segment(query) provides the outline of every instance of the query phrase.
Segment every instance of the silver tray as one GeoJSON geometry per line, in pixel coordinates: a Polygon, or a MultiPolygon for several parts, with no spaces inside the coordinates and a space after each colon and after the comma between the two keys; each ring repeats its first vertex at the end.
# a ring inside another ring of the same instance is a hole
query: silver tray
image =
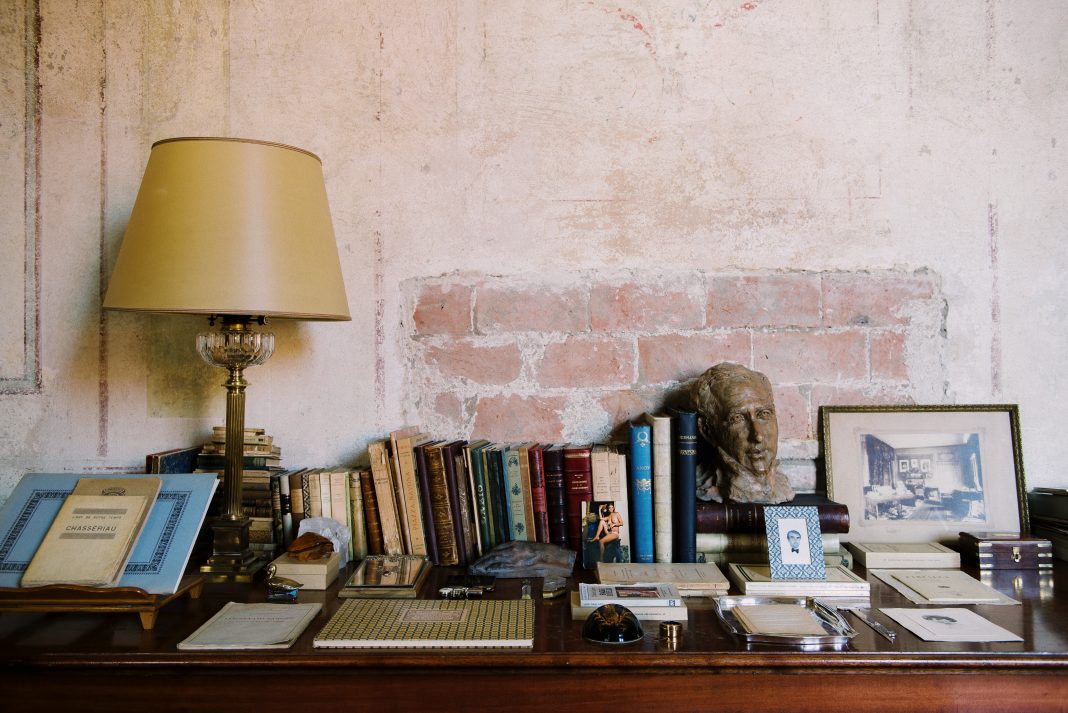
{"type": "Polygon", "coordinates": [[[721,596],[714,601],[717,615],[724,627],[731,633],[749,643],[781,645],[813,649],[845,646],[856,633],[834,607],[821,602],[818,598],[806,597],[737,596],[721,596]],[[746,631],[736,618],[733,611],[736,606],[758,604],[791,604],[806,607],[825,631],[827,635],[784,635],[756,634],[746,631]]]}

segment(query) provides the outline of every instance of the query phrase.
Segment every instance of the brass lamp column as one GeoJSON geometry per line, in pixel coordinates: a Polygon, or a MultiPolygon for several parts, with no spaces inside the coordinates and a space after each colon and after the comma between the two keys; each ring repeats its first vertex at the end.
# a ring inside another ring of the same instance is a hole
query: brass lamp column
{"type": "Polygon", "coordinates": [[[274,352],[274,335],[254,329],[271,318],[311,320],[349,320],[348,306],[319,157],[302,149],[268,142],[226,138],[178,138],[154,143],[103,303],[104,309],[204,315],[221,328],[197,336],[197,350],[206,362],[227,370],[225,465],[222,485],[226,508],[212,521],[214,553],[200,569],[212,580],[249,581],[262,565],[249,546],[249,520],[242,508],[242,478],[244,463],[245,368],[264,363],[274,352]]]}

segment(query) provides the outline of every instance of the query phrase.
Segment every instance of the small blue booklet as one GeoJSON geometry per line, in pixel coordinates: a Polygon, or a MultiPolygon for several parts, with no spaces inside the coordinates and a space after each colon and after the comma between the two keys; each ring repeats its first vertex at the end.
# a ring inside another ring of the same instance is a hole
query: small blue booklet
{"type": "MultiPolygon", "coordinates": [[[[162,487],[117,586],[139,587],[152,594],[171,594],[177,590],[218,482],[215,473],[197,474],[123,475],[122,477],[160,477],[162,487]]],[[[81,478],[116,477],[112,474],[96,476],[72,473],[53,474],[31,473],[22,477],[0,510],[0,587],[18,587],[23,574],[64,501],[81,478]]]]}

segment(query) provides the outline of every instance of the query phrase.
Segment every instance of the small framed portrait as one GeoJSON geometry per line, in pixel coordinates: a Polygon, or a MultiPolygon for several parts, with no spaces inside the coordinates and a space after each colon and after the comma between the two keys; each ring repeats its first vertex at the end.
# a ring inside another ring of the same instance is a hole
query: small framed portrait
{"type": "Polygon", "coordinates": [[[765,521],[771,577],[775,579],[826,579],[826,572],[821,531],[819,525],[817,508],[808,506],[766,506],[765,511],[765,521]]]}

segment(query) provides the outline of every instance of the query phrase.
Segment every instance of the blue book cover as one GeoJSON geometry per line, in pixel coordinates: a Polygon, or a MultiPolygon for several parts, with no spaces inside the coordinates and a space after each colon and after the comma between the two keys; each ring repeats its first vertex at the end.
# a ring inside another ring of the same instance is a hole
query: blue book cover
{"type": "Polygon", "coordinates": [[[651,428],[648,424],[630,423],[630,448],[629,471],[631,531],[632,561],[639,563],[654,563],[654,533],[652,477],[652,455],[651,428]]]}
{"type": "MultiPolygon", "coordinates": [[[[161,474],[162,487],[120,580],[117,586],[138,587],[152,594],[169,594],[177,590],[218,481],[216,474],[161,474]]],[[[0,587],[18,587],[22,575],[67,496],[82,477],[106,477],[72,473],[54,474],[31,473],[23,476],[0,510],[0,587]]],[[[119,477],[140,477],[124,474],[119,477]]]]}
{"type": "Polygon", "coordinates": [[[698,454],[697,449],[698,434],[697,415],[694,411],[676,410],[672,412],[674,437],[674,491],[673,495],[674,515],[674,562],[691,563],[697,561],[696,544],[696,474],[698,454]]]}

